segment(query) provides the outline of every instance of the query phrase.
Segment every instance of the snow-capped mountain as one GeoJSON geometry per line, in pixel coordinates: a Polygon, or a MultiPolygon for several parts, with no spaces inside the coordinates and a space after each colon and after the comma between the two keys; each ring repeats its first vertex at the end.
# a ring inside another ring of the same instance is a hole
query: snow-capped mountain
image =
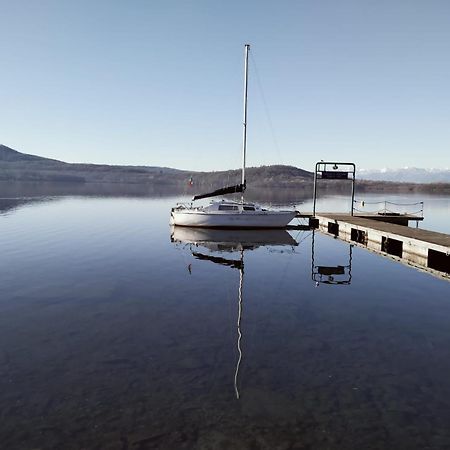
{"type": "Polygon", "coordinates": [[[405,167],[406,168],[393,169],[389,168],[381,169],[361,169],[357,171],[357,178],[362,179],[401,182],[426,183],[437,183],[439,182],[450,183],[450,168],[440,169],[425,169],[421,168],[405,167]]]}

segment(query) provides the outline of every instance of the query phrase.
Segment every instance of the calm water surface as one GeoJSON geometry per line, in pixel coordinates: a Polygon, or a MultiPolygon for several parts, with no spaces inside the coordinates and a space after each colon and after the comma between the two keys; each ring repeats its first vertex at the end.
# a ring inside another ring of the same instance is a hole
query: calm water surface
{"type": "MultiPolygon", "coordinates": [[[[262,239],[254,236],[173,234],[168,224],[168,210],[177,199],[71,197],[4,203],[0,215],[0,445],[6,449],[439,449],[450,449],[450,283],[319,233],[304,231],[275,233],[262,239]],[[343,266],[342,274],[317,278],[315,266],[343,266]]],[[[449,233],[449,199],[438,198],[425,204],[428,228],[449,233]]],[[[324,211],[333,206],[325,198],[320,205],[324,211]]]]}

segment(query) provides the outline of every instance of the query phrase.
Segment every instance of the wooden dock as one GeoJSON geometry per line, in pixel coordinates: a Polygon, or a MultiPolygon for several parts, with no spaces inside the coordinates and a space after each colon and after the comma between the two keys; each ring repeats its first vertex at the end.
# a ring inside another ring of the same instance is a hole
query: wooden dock
{"type": "MultiPolygon", "coordinates": [[[[416,215],[398,214],[378,214],[374,213],[368,214],[360,214],[358,213],[353,216],[333,213],[320,213],[320,215],[328,217],[330,216],[341,215],[347,217],[362,218],[397,224],[399,225],[408,226],[410,222],[418,222],[423,220],[424,218],[416,215]]],[[[308,219],[308,224],[303,223],[291,224],[286,226],[286,230],[301,230],[315,228],[319,226],[317,218],[315,218],[311,212],[303,212],[297,211],[295,218],[299,220],[308,219]]]]}
{"type": "MultiPolygon", "coordinates": [[[[416,222],[423,221],[424,218],[422,216],[403,214],[389,214],[371,213],[363,214],[359,213],[355,213],[354,216],[345,215],[345,216],[363,218],[385,222],[394,223],[401,225],[408,226],[409,222],[416,222]]],[[[301,219],[309,219],[313,218],[313,214],[309,212],[303,212],[297,211],[296,218],[301,219]]],[[[340,215],[335,213],[321,213],[319,215],[323,216],[336,215],[340,215]]]]}
{"type": "MultiPolygon", "coordinates": [[[[352,243],[358,244],[378,253],[391,257],[405,263],[431,272],[442,277],[450,279],[450,235],[416,228],[412,228],[396,223],[388,223],[393,217],[376,218],[358,215],[354,216],[344,214],[322,213],[315,217],[319,230],[352,243]]],[[[411,218],[408,220],[416,220],[419,218],[411,218]]],[[[310,221],[315,220],[311,217],[310,221]]]]}

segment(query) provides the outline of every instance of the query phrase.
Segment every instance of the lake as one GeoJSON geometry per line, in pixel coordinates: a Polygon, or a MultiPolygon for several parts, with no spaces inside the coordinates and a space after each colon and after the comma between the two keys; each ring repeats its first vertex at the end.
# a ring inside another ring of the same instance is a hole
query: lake
{"type": "MultiPolygon", "coordinates": [[[[170,206],[186,198],[133,196],[122,197],[76,196],[0,199],[0,440],[6,449],[449,449],[450,439],[450,282],[310,229],[259,234],[251,233],[195,233],[170,229],[168,223],[170,206]],[[316,272],[317,265],[342,267],[339,274],[320,278],[316,272]]],[[[425,220],[419,227],[450,233],[450,198],[425,196],[364,196],[366,206],[383,198],[398,203],[415,203],[423,200],[425,220]]],[[[318,211],[347,211],[349,206],[347,197],[324,197],[318,202],[318,211]]],[[[311,201],[298,199],[298,209],[311,212],[311,201]]]]}

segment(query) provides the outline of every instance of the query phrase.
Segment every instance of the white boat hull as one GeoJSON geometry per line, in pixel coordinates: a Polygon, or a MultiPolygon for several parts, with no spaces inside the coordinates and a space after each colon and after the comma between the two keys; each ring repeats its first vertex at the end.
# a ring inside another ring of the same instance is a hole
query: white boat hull
{"type": "Polygon", "coordinates": [[[175,210],[171,212],[171,224],[179,226],[214,228],[237,228],[241,229],[246,228],[252,229],[259,228],[284,228],[296,215],[295,211],[248,211],[226,212],[217,211],[211,212],[192,210],[175,210]]]}

